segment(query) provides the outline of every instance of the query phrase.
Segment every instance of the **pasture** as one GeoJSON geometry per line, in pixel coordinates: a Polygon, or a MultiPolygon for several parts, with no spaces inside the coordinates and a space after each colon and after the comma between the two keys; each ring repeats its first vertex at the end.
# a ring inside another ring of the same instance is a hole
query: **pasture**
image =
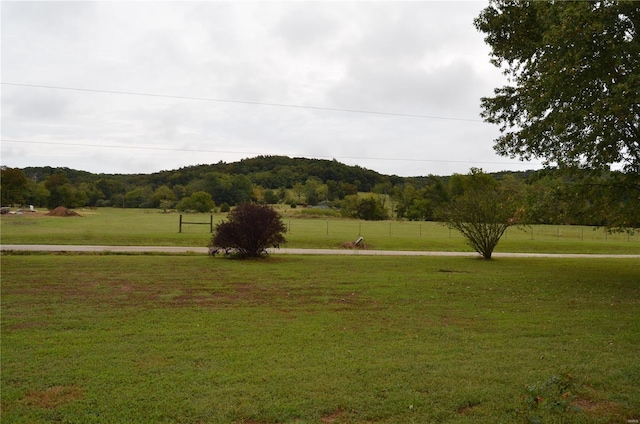
{"type": "MultiPolygon", "coordinates": [[[[65,218],[44,216],[44,214],[2,215],[0,222],[2,244],[156,245],[163,246],[206,246],[210,238],[208,225],[185,225],[179,234],[179,215],[175,213],[163,213],[158,210],[101,208],[96,210],[77,210],[83,217],[65,218]]],[[[393,250],[463,251],[472,251],[461,235],[436,222],[363,221],[309,216],[296,210],[285,210],[283,220],[288,229],[286,248],[339,248],[343,243],[352,242],[362,235],[370,249],[393,250]]],[[[640,234],[609,234],[602,228],[571,226],[532,226],[520,228],[510,227],[497,247],[495,252],[575,253],[599,253],[640,254],[640,234]]],[[[185,216],[185,221],[209,223],[209,214],[191,214],[185,216]]],[[[214,224],[225,218],[226,214],[216,214],[214,218],[214,224]]]]}
{"type": "Polygon", "coordinates": [[[2,271],[2,423],[430,423],[522,422],[627,423],[640,419],[640,273],[637,259],[583,259],[503,258],[487,262],[471,258],[330,256],[282,256],[249,262],[193,255],[50,255],[4,253],[1,258],[2,271]]]}

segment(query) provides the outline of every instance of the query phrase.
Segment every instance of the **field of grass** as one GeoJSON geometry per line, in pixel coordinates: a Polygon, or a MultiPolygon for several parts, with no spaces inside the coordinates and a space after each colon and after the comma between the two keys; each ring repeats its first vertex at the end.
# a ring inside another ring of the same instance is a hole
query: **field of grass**
{"type": "Polygon", "coordinates": [[[330,256],[288,256],[251,261],[241,261],[195,255],[34,255],[2,254],[2,343],[2,423],[430,423],[527,422],[556,423],[628,423],[640,419],[640,272],[637,259],[572,259],[506,258],[488,262],[470,258],[330,256]]]}
{"type": "MultiPolygon", "coordinates": [[[[179,213],[164,213],[154,210],[101,208],[96,210],[77,211],[84,216],[77,218],[46,217],[41,214],[3,215],[0,221],[1,240],[3,244],[74,244],[117,245],[206,246],[210,238],[209,225],[183,225],[183,232],[179,233],[179,213]]],[[[370,249],[392,250],[472,251],[461,235],[438,223],[385,221],[378,222],[324,218],[309,218],[289,209],[284,219],[288,229],[286,248],[339,248],[343,243],[352,242],[362,235],[370,249]]],[[[602,228],[567,226],[535,226],[522,229],[511,227],[496,248],[497,252],[577,253],[615,253],[640,254],[640,234],[609,234],[602,228]]],[[[184,215],[184,221],[209,223],[209,214],[184,215]]],[[[225,218],[224,214],[214,215],[214,224],[225,218]]]]}

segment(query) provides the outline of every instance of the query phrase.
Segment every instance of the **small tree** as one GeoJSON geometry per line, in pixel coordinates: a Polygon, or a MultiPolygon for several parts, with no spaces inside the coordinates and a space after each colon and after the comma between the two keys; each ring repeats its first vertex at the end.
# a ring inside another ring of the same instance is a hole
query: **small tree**
{"type": "Polygon", "coordinates": [[[203,191],[198,192],[194,193],[189,197],[185,197],[177,204],[177,209],[181,211],[190,211],[188,210],[204,213],[210,212],[215,206],[210,194],[203,191]]]}
{"type": "Polygon", "coordinates": [[[470,245],[487,260],[491,259],[493,251],[507,228],[518,223],[523,213],[518,201],[518,193],[511,187],[502,187],[490,176],[477,169],[472,169],[470,174],[463,177],[464,191],[450,201],[448,205],[440,209],[440,217],[448,227],[459,231],[467,240],[470,245]]]}
{"type": "Polygon", "coordinates": [[[383,220],[387,218],[387,213],[379,199],[373,198],[362,198],[357,195],[347,195],[341,203],[341,214],[346,217],[357,218],[365,220],[383,220]]]}
{"type": "Polygon", "coordinates": [[[235,253],[240,257],[259,257],[265,255],[268,247],[276,247],[285,242],[284,234],[286,227],[277,211],[267,205],[261,205],[250,203],[241,203],[228,214],[228,220],[217,224],[209,245],[211,252],[215,253],[220,249],[235,253]]]}

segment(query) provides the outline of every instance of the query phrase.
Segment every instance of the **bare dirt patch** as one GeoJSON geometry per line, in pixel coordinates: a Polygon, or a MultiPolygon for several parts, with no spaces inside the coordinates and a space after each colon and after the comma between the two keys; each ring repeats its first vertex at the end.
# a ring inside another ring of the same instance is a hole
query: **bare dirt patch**
{"type": "Polygon", "coordinates": [[[367,250],[371,249],[371,246],[366,244],[362,242],[356,244],[355,242],[346,242],[341,244],[340,243],[340,248],[344,249],[367,250]]]}
{"type": "Polygon", "coordinates": [[[614,402],[606,401],[598,401],[589,399],[579,398],[574,401],[574,406],[578,407],[581,410],[590,415],[599,416],[607,416],[611,415],[616,416],[623,416],[622,406],[614,402]]]}
{"type": "Polygon", "coordinates": [[[341,408],[338,408],[338,409],[328,414],[321,417],[320,422],[323,424],[332,424],[342,422],[344,421],[345,410],[341,408]]]}
{"type": "Polygon", "coordinates": [[[54,386],[41,391],[32,391],[27,393],[24,400],[29,405],[46,409],[53,409],[70,402],[80,399],[84,396],[84,391],[75,386],[54,386]]]}

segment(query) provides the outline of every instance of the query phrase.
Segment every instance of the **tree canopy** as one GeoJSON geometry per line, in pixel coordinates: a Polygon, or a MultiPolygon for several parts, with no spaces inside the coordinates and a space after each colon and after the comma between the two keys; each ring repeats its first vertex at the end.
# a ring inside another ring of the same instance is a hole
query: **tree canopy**
{"type": "Polygon", "coordinates": [[[487,35],[485,40],[491,48],[491,62],[503,68],[509,84],[495,90],[495,97],[482,98],[483,118],[488,122],[501,125],[501,134],[494,147],[498,154],[525,159],[538,158],[551,165],[588,167],[594,169],[606,169],[610,164],[621,163],[628,172],[640,173],[640,35],[640,1],[526,1],[492,0],[474,22],[477,29],[487,35]]]}

